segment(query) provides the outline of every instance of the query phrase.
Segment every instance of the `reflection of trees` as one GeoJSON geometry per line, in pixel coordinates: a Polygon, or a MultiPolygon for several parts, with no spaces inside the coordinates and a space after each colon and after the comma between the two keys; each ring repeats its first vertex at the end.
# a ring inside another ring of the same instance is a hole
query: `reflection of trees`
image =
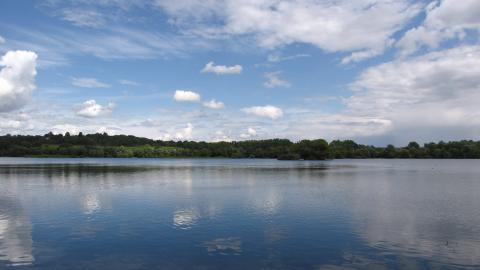
{"type": "Polygon", "coordinates": [[[26,265],[31,264],[34,260],[32,253],[32,226],[18,201],[8,197],[0,197],[0,261],[6,261],[10,264],[15,265],[26,265]]]}
{"type": "MultiPolygon", "coordinates": [[[[3,183],[19,186],[12,192],[19,196],[23,192],[28,199],[24,202],[38,202],[42,204],[35,208],[43,211],[36,214],[35,220],[47,217],[62,218],[52,209],[69,210],[73,207],[90,216],[83,218],[72,212],[75,222],[68,220],[64,223],[49,224],[52,220],[48,219],[38,225],[37,229],[42,229],[45,224],[64,227],[70,232],[69,239],[95,242],[99,231],[104,230],[122,237],[128,241],[132,235],[144,233],[144,229],[136,228],[131,224],[145,226],[156,225],[165,222],[176,228],[193,228],[201,230],[207,226],[222,228],[223,224],[217,223],[232,218],[237,214],[243,215],[245,211],[255,210],[244,214],[253,215],[268,222],[265,233],[265,239],[268,243],[270,256],[280,256],[277,252],[280,241],[288,234],[274,223],[276,217],[282,213],[282,209],[287,203],[284,192],[286,184],[307,189],[312,178],[324,171],[317,168],[277,168],[272,166],[244,165],[189,166],[182,163],[174,166],[159,165],[154,168],[136,166],[107,166],[55,164],[51,165],[20,165],[16,167],[0,169],[0,173],[6,178],[3,183]],[[110,222],[110,216],[116,218],[115,229],[111,230],[105,221],[110,222]],[[51,196],[50,200],[43,200],[47,196],[51,196]],[[107,214],[108,209],[116,210],[107,214]],[[50,212],[56,215],[49,216],[50,212]]],[[[237,238],[216,235],[203,242],[211,254],[241,254],[241,241],[237,238]]]]}
{"type": "Polygon", "coordinates": [[[50,185],[53,189],[62,188],[70,188],[75,189],[82,188],[99,188],[106,189],[114,187],[133,185],[145,180],[154,178],[159,169],[145,166],[122,166],[82,164],[23,164],[19,165],[0,165],[0,176],[5,182],[9,182],[13,185],[17,185],[20,178],[24,184],[37,183],[42,178],[42,183],[50,185]]]}

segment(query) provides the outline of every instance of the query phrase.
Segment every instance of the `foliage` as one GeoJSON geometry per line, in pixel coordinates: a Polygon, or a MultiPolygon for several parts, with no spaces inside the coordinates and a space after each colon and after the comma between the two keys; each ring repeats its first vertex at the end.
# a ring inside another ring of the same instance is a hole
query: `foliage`
{"type": "Polygon", "coordinates": [[[395,147],[391,144],[384,148],[358,144],[351,140],[335,140],[329,143],[322,139],[312,140],[302,140],[295,143],[285,139],[256,140],[229,142],[164,141],[124,135],[91,134],[65,135],[49,133],[42,136],[6,135],[0,137],[0,156],[11,156],[15,157],[32,156],[55,157],[123,157],[153,158],[162,157],[214,157],[237,158],[273,158],[285,160],[293,160],[297,159],[314,160],[350,158],[480,158],[480,142],[462,140],[451,142],[428,143],[421,147],[417,142],[411,142],[405,147],[395,147]]]}
{"type": "Polygon", "coordinates": [[[433,158],[437,159],[442,158],[453,158],[457,159],[472,158],[480,158],[480,141],[463,140],[461,141],[454,141],[446,143],[442,141],[438,143],[427,143],[422,147],[416,142],[411,142],[405,147],[395,147],[391,144],[384,148],[357,144],[351,140],[341,141],[336,140],[331,142],[329,145],[330,158],[334,158],[338,159],[343,158],[433,158]]]}

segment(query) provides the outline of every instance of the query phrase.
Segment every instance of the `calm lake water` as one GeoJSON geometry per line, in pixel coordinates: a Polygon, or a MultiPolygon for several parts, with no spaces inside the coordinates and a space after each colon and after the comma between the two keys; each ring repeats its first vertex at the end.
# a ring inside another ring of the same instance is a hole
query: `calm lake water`
{"type": "Polygon", "coordinates": [[[480,160],[343,160],[316,162],[260,160],[196,159],[28,159],[0,158],[0,269],[302,269],[480,269],[480,160]]]}

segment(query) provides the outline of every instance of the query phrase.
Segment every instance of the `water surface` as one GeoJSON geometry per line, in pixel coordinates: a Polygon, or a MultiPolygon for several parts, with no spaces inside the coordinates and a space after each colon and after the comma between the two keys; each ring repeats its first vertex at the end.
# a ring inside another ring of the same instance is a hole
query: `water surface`
{"type": "Polygon", "coordinates": [[[311,162],[299,161],[208,159],[48,159],[0,158],[0,269],[284,269],[480,269],[480,160],[344,160],[311,162]]]}

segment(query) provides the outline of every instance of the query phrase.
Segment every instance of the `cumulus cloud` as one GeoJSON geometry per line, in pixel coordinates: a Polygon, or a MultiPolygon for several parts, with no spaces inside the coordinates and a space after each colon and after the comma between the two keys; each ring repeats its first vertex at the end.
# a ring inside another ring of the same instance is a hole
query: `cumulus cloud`
{"type": "Polygon", "coordinates": [[[220,109],[225,108],[225,106],[223,102],[217,101],[214,99],[211,100],[203,103],[203,106],[208,108],[215,109],[220,109]]]}
{"type": "Polygon", "coordinates": [[[454,38],[464,38],[468,30],[480,31],[480,1],[474,0],[465,0],[461,1],[449,0],[433,1],[426,8],[426,15],[425,19],[421,25],[406,32],[397,45],[402,50],[402,54],[407,55],[413,53],[423,46],[434,48],[438,47],[441,42],[454,38]]]}
{"type": "Polygon", "coordinates": [[[118,131],[118,128],[105,126],[101,126],[103,127],[99,127],[96,131],[96,133],[102,133],[100,134],[106,133],[111,136],[116,135],[118,131]]]}
{"type": "Polygon", "coordinates": [[[230,142],[234,140],[227,134],[225,134],[225,132],[221,130],[217,131],[216,131],[212,139],[213,142],[230,142]]]}
{"type": "Polygon", "coordinates": [[[3,134],[11,133],[9,134],[24,134],[29,132],[35,129],[35,120],[31,118],[31,116],[23,112],[16,112],[14,113],[0,113],[0,132],[3,134]]]}
{"type": "Polygon", "coordinates": [[[313,111],[305,115],[298,115],[293,118],[282,135],[291,138],[313,139],[322,138],[329,140],[342,139],[351,139],[353,138],[363,140],[367,137],[377,137],[384,136],[392,131],[392,121],[388,119],[379,118],[364,116],[360,116],[345,114],[326,114],[313,111]]]}
{"type": "Polygon", "coordinates": [[[420,12],[421,6],[408,0],[388,1],[379,1],[363,0],[351,1],[347,0],[331,1],[300,0],[294,1],[278,1],[274,0],[258,1],[223,1],[219,0],[205,1],[167,1],[160,0],[155,2],[161,7],[172,17],[172,21],[196,34],[209,37],[239,36],[249,36],[254,38],[261,47],[274,48],[294,43],[302,43],[311,44],[322,49],[327,52],[352,52],[357,53],[357,57],[351,57],[349,61],[357,61],[380,54],[390,45],[394,34],[401,29],[414,17],[420,12]]]}
{"type": "Polygon", "coordinates": [[[276,119],[281,118],[283,115],[283,111],[279,108],[271,105],[267,105],[265,106],[257,106],[249,107],[241,109],[244,113],[255,115],[257,116],[270,118],[275,120],[276,119]]]}
{"type": "Polygon", "coordinates": [[[448,129],[451,134],[441,134],[446,138],[450,137],[455,131],[462,130],[462,134],[472,134],[480,123],[480,110],[478,106],[480,102],[480,46],[463,46],[430,53],[407,60],[397,60],[372,67],[361,73],[359,77],[352,85],[353,95],[345,101],[348,109],[357,115],[362,115],[390,120],[397,132],[402,129],[408,129],[410,134],[433,133],[440,129],[448,129]]]}
{"type": "Polygon", "coordinates": [[[193,130],[193,125],[190,123],[188,123],[187,126],[182,131],[175,133],[175,138],[179,140],[190,139],[192,138],[193,130]]]}
{"type": "Polygon", "coordinates": [[[0,74],[0,112],[8,112],[20,108],[26,104],[30,99],[32,91],[36,88],[35,81],[36,73],[37,54],[30,51],[9,51],[4,55],[3,55],[0,61],[0,67],[2,67],[0,74]]]}
{"type": "Polygon", "coordinates": [[[1,119],[0,124],[0,129],[17,129],[21,127],[21,122],[16,120],[5,119],[1,119]]]}
{"type": "Polygon", "coordinates": [[[74,86],[86,88],[108,88],[111,86],[110,85],[99,81],[95,78],[73,78],[72,81],[72,83],[74,86]]]}
{"type": "Polygon", "coordinates": [[[76,109],[76,114],[83,117],[92,118],[100,116],[111,113],[115,107],[115,103],[109,103],[105,106],[103,106],[99,104],[94,100],[90,100],[86,101],[82,104],[76,109]]]}
{"type": "Polygon", "coordinates": [[[78,126],[70,124],[59,124],[54,126],[53,125],[52,133],[57,134],[64,134],[68,132],[68,133],[73,134],[77,134],[80,132],[80,128],[78,126]]]}
{"type": "Polygon", "coordinates": [[[291,85],[289,82],[280,78],[281,71],[277,71],[275,72],[268,72],[264,74],[264,76],[266,79],[265,83],[264,81],[264,86],[268,88],[285,87],[290,87],[291,85]]]}
{"type": "Polygon", "coordinates": [[[191,123],[187,123],[187,126],[183,129],[162,134],[162,135],[157,139],[166,141],[171,140],[175,140],[179,141],[184,140],[188,140],[192,139],[193,135],[193,131],[194,127],[191,123]]]}
{"type": "Polygon", "coordinates": [[[188,90],[176,90],[173,98],[174,98],[175,101],[184,102],[197,102],[201,100],[201,98],[199,94],[195,92],[188,90]]]}
{"type": "Polygon", "coordinates": [[[51,35],[38,37],[37,33],[31,33],[32,37],[49,49],[53,47],[58,51],[79,54],[88,54],[107,59],[123,59],[127,58],[148,59],[166,55],[186,53],[193,48],[215,47],[217,40],[234,40],[238,37],[268,49],[279,48],[295,43],[311,44],[329,53],[339,52],[349,54],[345,62],[358,61],[380,54],[391,44],[396,33],[404,27],[421,12],[423,5],[410,0],[360,0],[352,1],[346,0],[328,1],[306,0],[284,1],[271,0],[259,1],[192,0],[186,1],[154,0],[156,1],[136,1],[127,4],[123,1],[88,1],[84,3],[77,1],[61,5],[53,0],[51,5],[61,10],[56,15],[78,26],[101,28],[106,31],[96,34],[73,31],[63,31],[58,35],[51,35]],[[179,27],[181,34],[162,33],[129,28],[115,28],[107,27],[132,14],[127,12],[131,7],[152,9],[152,4],[162,9],[166,14],[169,23],[179,27]]]}
{"type": "Polygon", "coordinates": [[[240,134],[240,138],[244,139],[248,139],[256,136],[257,135],[257,131],[253,128],[251,127],[249,127],[245,133],[240,134]]]}
{"type": "Polygon", "coordinates": [[[241,74],[243,69],[241,65],[228,66],[222,65],[215,65],[214,62],[210,61],[205,66],[202,70],[201,72],[204,73],[214,73],[218,75],[233,74],[241,74]]]}

